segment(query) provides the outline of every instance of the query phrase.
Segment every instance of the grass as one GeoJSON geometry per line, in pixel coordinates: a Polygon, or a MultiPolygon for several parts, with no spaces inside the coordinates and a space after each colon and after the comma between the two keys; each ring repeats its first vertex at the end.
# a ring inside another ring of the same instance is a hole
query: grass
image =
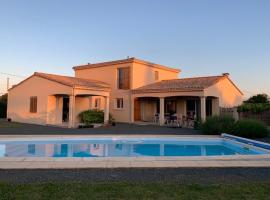
{"type": "Polygon", "coordinates": [[[0,128],[18,128],[22,126],[22,124],[21,123],[13,122],[9,122],[4,120],[0,120],[0,128]]]}
{"type": "Polygon", "coordinates": [[[228,199],[232,200],[237,199],[250,199],[254,200],[259,199],[270,199],[270,183],[246,183],[226,185],[227,184],[215,185],[204,185],[169,183],[118,183],[62,183],[14,184],[0,183],[0,199],[36,199],[34,200],[43,199],[51,199],[49,200],[58,199],[110,199],[156,199],[154,200],[163,199],[176,199],[191,200],[195,199],[220,200],[228,199]]]}

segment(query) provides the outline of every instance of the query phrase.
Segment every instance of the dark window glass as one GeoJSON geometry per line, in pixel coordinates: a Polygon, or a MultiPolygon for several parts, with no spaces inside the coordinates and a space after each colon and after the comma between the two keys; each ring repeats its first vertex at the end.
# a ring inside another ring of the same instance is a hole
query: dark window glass
{"type": "Polygon", "coordinates": [[[130,89],[130,68],[128,67],[124,68],[119,68],[118,71],[118,89],[126,89],[124,90],[130,89]]]}

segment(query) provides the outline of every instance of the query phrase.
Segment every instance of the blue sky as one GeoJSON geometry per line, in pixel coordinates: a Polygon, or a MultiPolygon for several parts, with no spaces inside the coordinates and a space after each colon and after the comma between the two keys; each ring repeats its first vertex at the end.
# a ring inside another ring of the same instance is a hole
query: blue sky
{"type": "MultiPolygon", "coordinates": [[[[0,0],[0,73],[7,73],[23,76],[28,76],[37,71],[69,75],[73,75],[72,66],[81,64],[125,58],[131,56],[182,69],[181,77],[213,75],[229,72],[231,77],[247,96],[261,92],[270,93],[270,5],[270,0],[154,0],[92,0],[23,0],[0,0]]],[[[0,93],[5,91],[6,75],[0,74],[0,93]]],[[[10,76],[10,81],[12,85],[22,79],[10,76]]]]}

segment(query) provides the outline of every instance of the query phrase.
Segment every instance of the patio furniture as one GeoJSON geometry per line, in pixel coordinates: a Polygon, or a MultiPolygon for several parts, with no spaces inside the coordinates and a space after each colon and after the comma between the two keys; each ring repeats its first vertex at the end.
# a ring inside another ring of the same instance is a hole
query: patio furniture
{"type": "Polygon", "coordinates": [[[154,116],[154,123],[158,124],[159,122],[159,113],[156,113],[154,116]]]}
{"type": "Polygon", "coordinates": [[[192,112],[188,112],[188,115],[186,119],[187,123],[187,128],[194,128],[195,120],[195,112],[191,111],[192,112]]]}

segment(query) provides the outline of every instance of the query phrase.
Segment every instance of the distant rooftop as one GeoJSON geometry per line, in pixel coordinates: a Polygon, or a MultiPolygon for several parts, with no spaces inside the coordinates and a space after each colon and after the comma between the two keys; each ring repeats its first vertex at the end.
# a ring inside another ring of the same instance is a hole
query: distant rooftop
{"type": "Polygon", "coordinates": [[[88,63],[84,65],[74,66],[73,69],[76,70],[80,70],[93,68],[102,67],[108,66],[122,64],[127,63],[131,63],[133,62],[148,65],[148,66],[162,69],[175,72],[178,73],[182,70],[178,69],[177,69],[170,67],[166,66],[157,64],[150,62],[138,59],[134,57],[132,57],[130,58],[124,59],[111,61],[98,63],[93,63],[95,64],[88,63]]]}

